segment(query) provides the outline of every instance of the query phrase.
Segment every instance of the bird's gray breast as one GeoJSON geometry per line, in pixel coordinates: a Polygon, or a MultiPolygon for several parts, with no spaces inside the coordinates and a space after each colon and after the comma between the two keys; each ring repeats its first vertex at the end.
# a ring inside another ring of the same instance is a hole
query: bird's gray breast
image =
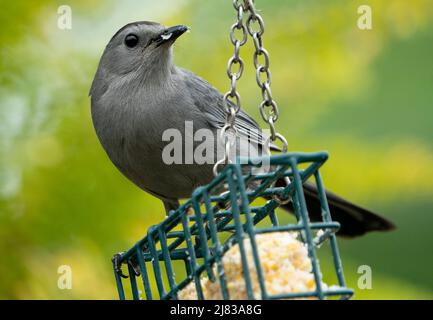
{"type": "Polygon", "coordinates": [[[212,129],[203,115],[194,105],[192,100],[182,87],[166,87],[162,88],[137,89],[127,92],[122,88],[110,88],[103,96],[98,99],[92,96],[92,116],[96,132],[103,147],[111,160],[123,174],[142,189],[164,199],[187,198],[195,187],[208,183],[212,178],[212,165],[185,164],[184,160],[181,164],[167,164],[163,157],[163,151],[169,142],[162,139],[164,132],[171,130],[179,132],[182,138],[181,146],[182,160],[185,159],[185,141],[191,141],[190,132],[185,131],[185,122],[193,122],[193,133],[202,128],[212,129]]]}

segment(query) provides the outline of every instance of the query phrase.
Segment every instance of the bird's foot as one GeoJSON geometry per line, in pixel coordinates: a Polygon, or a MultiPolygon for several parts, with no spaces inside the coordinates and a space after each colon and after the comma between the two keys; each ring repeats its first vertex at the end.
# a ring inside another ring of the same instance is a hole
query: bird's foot
{"type": "Polygon", "coordinates": [[[192,207],[188,207],[186,211],[187,215],[189,216],[193,216],[195,213],[194,209],[192,207]]]}
{"type": "Polygon", "coordinates": [[[122,264],[121,260],[122,258],[123,252],[121,252],[116,254],[112,257],[112,259],[113,267],[115,272],[121,277],[126,279],[128,276],[122,273],[122,264]]]}
{"type": "MultiPolygon", "coordinates": [[[[125,279],[130,277],[129,276],[124,274],[122,270],[122,261],[121,263],[123,253],[125,252],[122,252],[115,254],[112,259],[113,266],[114,270],[120,277],[125,278],[125,279]]],[[[127,261],[127,264],[131,266],[135,274],[135,276],[140,276],[141,272],[139,264],[138,264],[136,259],[132,259],[127,261]]]]}
{"type": "MultiPolygon", "coordinates": [[[[279,205],[279,206],[287,204],[292,201],[292,197],[289,195],[285,196],[281,195],[274,195],[273,198],[279,205]]],[[[291,181],[289,177],[284,177],[284,181],[286,185],[286,187],[290,185],[291,183],[291,181]]]]}
{"type": "Polygon", "coordinates": [[[137,260],[137,258],[132,258],[134,259],[128,260],[128,263],[132,268],[134,272],[137,277],[141,275],[141,271],[140,266],[137,260]]]}
{"type": "Polygon", "coordinates": [[[285,205],[291,202],[292,201],[292,197],[290,196],[285,197],[278,195],[273,195],[272,198],[277,202],[279,206],[285,205]]]}

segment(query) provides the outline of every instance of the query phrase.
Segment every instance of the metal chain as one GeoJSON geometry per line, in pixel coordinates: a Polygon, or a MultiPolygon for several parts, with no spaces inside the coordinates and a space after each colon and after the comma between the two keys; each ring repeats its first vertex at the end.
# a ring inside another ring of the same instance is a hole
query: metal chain
{"type": "Polygon", "coordinates": [[[277,104],[273,98],[270,86],[271,82],[270,61],[268,51],[264,48],[262,37],[265,31],[265,27],[263,19],[257,11],[254,5],[254,0],[233,0],[233,6],[237,13],[237,21],[231,26],[230,39],[234,47],[234,54],[228,61],[227,70],[227,74],[231,82],[230,89],[223,97],[223,104],[227,115],[225,125],[221,131],[220,139],[224,142],[224,154],[223,158],[216,162],[213,168],[213,172],[215,176],[218,174],[218,169],[220,165],[231,162],[231,148],[236,139],[230,140],[230,132],[233,137],[237,138],[237,131],[235,125],[235,119],[241,108],[241,99],[236,87],[237,81],[241,78],[244,68],[244,63],[240,56],[240,48],[247,42],[248,34],[252,37],[255,49],[253,57],[254,64],[256,71],[256,81],[261,90],[262,96],[262,101],[259,106],[260,113],[263,120],[268,123],[270,130],[270,135],[264,145],[270,146],[270,141],[274,142],[278,139],[282,144],[281,152],[287,152],[288,144],[284,136],[276,132],[275,123],[278,119],[279,115],[279,110],[277,104]],[[244,13],[249,12],[249,15],[244,24],[244,13]],[[242,35],[239,39],[236,36],[236,31],[240,31],[242,35]],[[234,65],[237,65],[237,71],[234,71],[234,65]]]}
{"type": "Polygon", "coordinates": [[[241,99],[236,87],[237,82],[242,76],[244,68],[244,63],[240,55],[240,49],[247,41],[248,34],[246,26],[243,19],[244,15],[244,5],[238,0],[233,0],[233,6],[237,13],[237,21],[231,26],[230,35],[230,40],[234,47],[234,55],[228,60],[227,71],[228,78],[230,79],[230,90],[223,96],[223,103],[226,114],[226,123],[220,134],[220,138],[224,143],[224,157],[215,163],[213,170],[215,177],[218,173],[218,169],[220,165],[231,162],[231,149],[236,141],[237,131],[235,125],[236,116],[241,108],[241,99]],[[241,37],[237,38],[236,31],[241,32],[241,37]],[[234,69],[237,64],[236,70],[234,69]]]}
{"type": "Polygon", "coordinates": [[[253,56],[253,60],[256,71],[256,81],[262,93],[262,101],[259,106],[259,110],[262,118],[269,125],[270,131],[270,137],[267,139],[266,144],[279,140],[282,144],[282,152],[287,152],[288,144],[284,136],[276,132],[275,124],[279,116],[279,111],[278,106],[272,95],[271,87],[271,72],[269,68],[270,62],[269,54],[263,45],[263,39],[262,37],[265,31],[265,26],[264,21],[260,14],[257,11],[254,4],[254,0],[244,0],[244,9],[250,13],[246,21],[246,25],[248,33],[252,37],[255,49],[253,56]]]}
{"type": "MultiPolygon", "coordinates": [[[[278,139],[282,144],[281,151],[285,153],[288,149],[288,145],[287,141],[283,135],[276,132],[275,124],[279,116],[279,110],[277,104],[273,98],[270,86],[271,86],[271,73],[269,68],[270,62],[269,53],[264,47],[262,37],[265,31],[265,27],[263,19],[257,11],[254,5],[254,0],[244,0],[245,7],[250,13],[246,23],[248,32],[253,39],[255,50],[253,56],[253,60],[256,71],[256,81],[261,91],[263,99],[259,106],[260,113],[263,120],[268,123],[270,130],[270,135],[264,144],[270,148],[270,141],[274,142],[278,139]],[[259,57],[263,57],[261,63],[259,57]]],[[[283,198],[278,195],[274,195],[273,198],[279,205],[283,205],[291,201],[291,197],[283,198]]],[[[291,182],[289,177],[285,177],[285,182],[288,186],[291,182]]]]}

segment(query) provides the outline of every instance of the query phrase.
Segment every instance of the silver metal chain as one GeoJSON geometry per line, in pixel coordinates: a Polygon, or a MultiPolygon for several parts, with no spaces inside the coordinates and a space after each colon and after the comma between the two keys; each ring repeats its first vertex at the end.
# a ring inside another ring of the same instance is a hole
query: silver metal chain
{"type": "Polygon", "coordinates": [[[269,126],[270,130],[270,135],[266,144],[270,143],[270,141],[275,142],[278,140],[282,143],[281,152],[287,152],[288,144],[284,136],[276,132],[275,123],[277,122],[279,115],[279,111],[278,106],[272,95],[271,87],[271,81],[270,60],[268,51],[264,47],[262,38],[265,31],[265,26],[264,21],[260,14],[257,11],[254,4],[254,0],[244,0],[245,10],[249,12],[249,15],[246,21],[247,30],[250,36],[252,37],[255,49],[253,56],[253,60],[256,71],[256,82],[261,90],[262,98],[263,99],[259,106],[259,110],[262,118],[269,126]]]}
{"type": "Polygon", "coordinates": [[[214,175],[218,175],[218,169],[220,165],[231,162],[231,149],[236,139],[230,139],[237,136],[237,131],[235,125],[235,119],[241,108],[241,99],[236,87],[237,81],[241,78],[244,68],[244,63],[240,55],[240,48],[247,43],[248,34],[252,37],[255,49],[253,56],[253,60],[256,71],[256,81],[261,90],[263,100],[259,106],[260,113],[263,120],[269,125],[270,131],[270,135],[265,143],[269,148],[271,140],[273,142],[278,140],[282,143],[281,152],[287,152],[288,145],[284,136],[276,132],[275,123],[278,119],[279,115],[279,110],[277,104],[273,98],[270,86],[271,84],[271,73],[269,68],[270,62],[269,55],[263,44],[263,35],[265,31],[265,27],[263,19],[257,11],[254,5],[254,0],[233,0],[233,6],[237,13],[237,21],[231,26],[230,35],[230,40],[234,47],[234,54],[228,61],[227,70],[227,74],[231,82],[229,91],[224,95],[223,100],[224,107],[227,115],[225,125],[221,131],[221,141],[224,141],[225,151],[223,158],[216,162],[213,169],[214,175]],[[248,12],[250,13],[244,23],[244,14],[248,12]],[[237,31],[241,33],[241,37],[236,37],[237,31]],[[233,71],[235,65],[237,65],[237,71],[233,71]]]}
{"type": "Polygon", "coordinates": [[[234,47],[234,53],[228,61],[227,70],[227,74],[230,80],[230,90],[226,92],[223,98],[223,103],[226,114],[226,122],[220,134],[221,141],[224,141],[224,157],[215,163],[213,170],[215,177],[218,173],[218,169],[220,165],[231,162],[231,149],[236,141],[237,131],[235,125],[236,116],[241,108],[241,99],[236,87],[237,82],[242,76],[244,68],[244,63],[240,55],[240,49],[247,41],[248,34],[246,26],[244,22],[244,5],[237,0],[233,0],[233,5],[237,13],[237,21],[231,26],[230,35],[230,40],[234,47]],[[241,37],[236,36],[237,31],[241,33],[241,37]],[[235,65],[237,65],[236,71],[234,71],[235,65]]]}

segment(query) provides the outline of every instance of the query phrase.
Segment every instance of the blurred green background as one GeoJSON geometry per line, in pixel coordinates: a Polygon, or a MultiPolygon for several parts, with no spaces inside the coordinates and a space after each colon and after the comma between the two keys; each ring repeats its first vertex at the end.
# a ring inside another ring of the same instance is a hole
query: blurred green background
{"type": "MultiPolygon", "coordinates": [[[[177,0],[79,1],[0,1],[0,298],[53,299],[88,299],[117,298],[109,259],[113,253],[127,249],[146,233],[147,228],[164,218],[163,208],[159,201],[141,191],[121,175],[110,162],[98,142],[91,123],[88,91],[101,54],[110,37],[124,24],[138,20],[155,20],[167,25],[184,24],[190,25],[193,31],[175,44],[175,63],[201,75],[222,91],[227,90],[226,61],[232,53],[227,31],[236,17],[230,1],[177,0]],[[57,7],[66,3],[72,7],[72,30],[60,30],[57,26],[57,7]],[[73,273],[73,290],[58,290],[59,265],[70,265],[73,273]]],[[[433,2],[429,0],[325,0],[257,0],[256,5],[262,11],[266,24],[264,43],[271,56],[272,88],[282,113],[277,127],[288,137],[290,150],[303,151],[329,150],[331,156],[322,173],[327,187],[392,219],[399,226],[396,232],[384,234],[375,233],[356,240],[339,240],[349,286],[355,288],[357,299],[433,298],[433,234],[430,229],[433,224],[433,2]],[[362,31],[357,28],[357,7],[363,4],[371,5],[373,12],[373,30],[362,31]],[[373,271],[373,287],[370,291],[357,289],[357,270],[359,265],[370,265],[373,271]]],[[[260,94],[255,82],[252,64],[252,44],[250,40],[242,54],[247,65],[240,87],[243,103],[254,117],[259,120],[258,106],[260,94]]]]}

